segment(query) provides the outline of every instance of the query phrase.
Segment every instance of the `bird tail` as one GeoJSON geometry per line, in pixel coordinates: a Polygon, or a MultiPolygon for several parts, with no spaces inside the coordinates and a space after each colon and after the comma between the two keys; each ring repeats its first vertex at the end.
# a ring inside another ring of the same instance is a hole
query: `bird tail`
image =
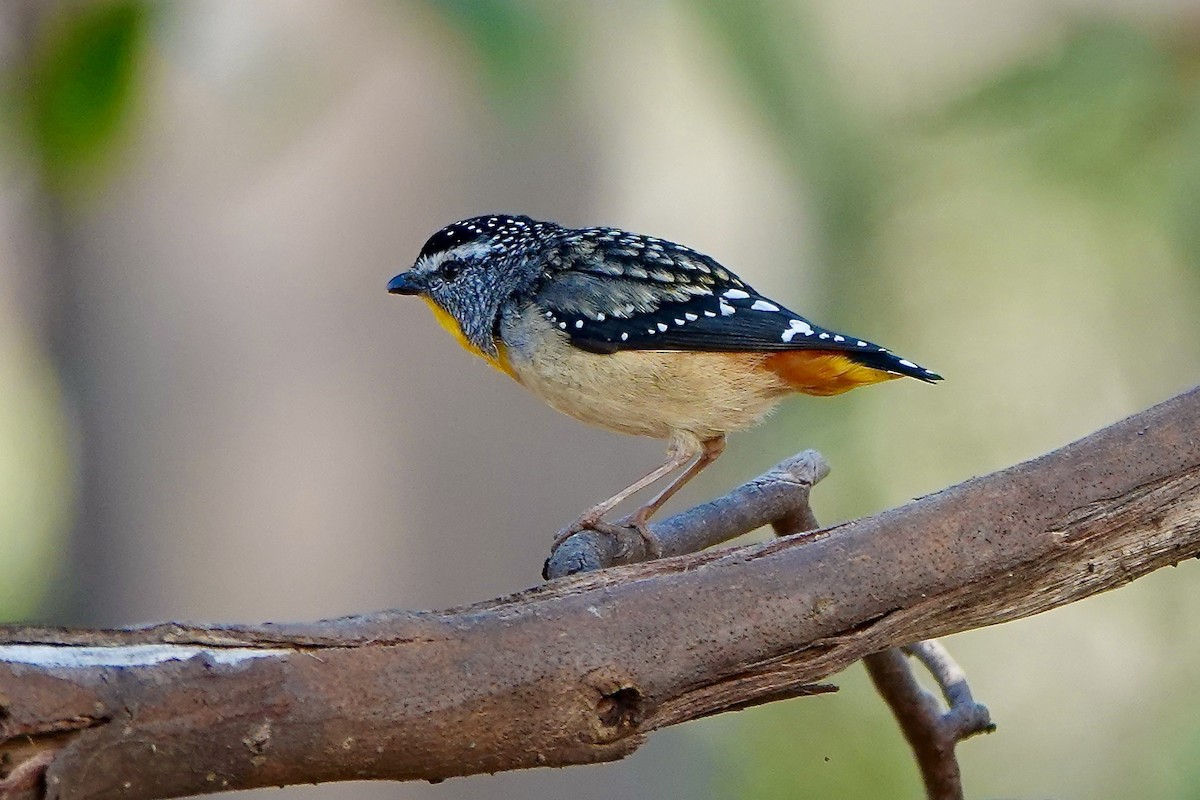
{"type": "Polygon", "coordinates": [[[942,380],[941,376],[891,353],[873,349],[869,350],[831,350],[801,349],[775,353],[767,357],[764,365],[778,375],[794,390],[807,394],[824,396],[840,394],[855,388],[905,376],[931,383],[942,380]]]}

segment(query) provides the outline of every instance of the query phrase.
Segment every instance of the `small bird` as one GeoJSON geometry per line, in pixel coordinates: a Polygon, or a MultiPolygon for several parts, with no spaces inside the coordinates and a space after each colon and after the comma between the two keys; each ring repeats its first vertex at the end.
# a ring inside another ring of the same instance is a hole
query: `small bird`
{"type": "Polygon", "coordinates": [[[442,324],[462,345],[563,413],[610,430],[668,440],[665,462],[614,496],[592,507],[556,537],[555,548],[577,531],[591,529],[610,534],[630,526],[643,536],[652,555],[661,551],[646,522],[669,498],[724,451],[726,434],[756,425],[790,393],[827,396],[906,375],[932,384],[942,377],[865,339],[823,328],[759,293],[714,259],[674,242],[606,227],[570,228],[521,216],[496,214],[461,220],[441,229],[425,242],[412,269],[390,280],[389,293],[422,296],[442,324]],[[602,518],[626,498],[677,472],[658,495],[617,524],[602,518]]]}

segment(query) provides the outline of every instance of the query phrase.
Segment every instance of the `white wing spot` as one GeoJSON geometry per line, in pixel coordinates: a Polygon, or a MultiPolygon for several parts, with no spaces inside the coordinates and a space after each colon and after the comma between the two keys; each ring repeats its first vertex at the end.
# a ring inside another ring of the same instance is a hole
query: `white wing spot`
{"type": "Polygon", "coordinates": [[[664,323],[661,322],[656,324],[657,329],[661,332],[664,332],[668,330],[668,326],[664,323]]]}
{"type": "Polygon", "coordinates": [[[765,300],[757,300],[752,304],[751,309],[753,310],[769,312],[776,312],[780,310],[779,307],[765,300]]]}
{"type": "Polygon", "coordinates": [[[783,342],[790,343],[795,335],[798,333],[808,336],[812,335],[813,331],[810,325],[802,320],[794,319],[789,321],[789,328],[782,332],[781,339],[783,342]]]}
{"type": "Polygon", "coordinates": [[[855,344],[860,347],[864,347],[868,346],[867,342],[860,340],[855,344]]]}
{"type": "Polygon", "coordinates": [[[719,309],[722,316],[727,316],[731,315],[735,313],[735,308],[727,303],[722,299],[719,304],[719,309]]]}
{"type": "Polygon", "coordinates": [[[830,338],[830,334],[826,332],[823,332],[819,334],[819,338],[822,339],[826,339],[830,338]]]}
{"type": "Polygon", "coordinates": [[[695,321],[699,318],[697,315],[686,311],[685,316],[686,320],[691,321],[695,321]]]}
{"type": "Polygon", "coordinates": [[[841,342],[845,341],[845,337],[841,335],[836,335],[833,337],[835,342],[841,342]]]}
{"type": "Polygon", "coordinates": [[[905,359],[901,359],[898,363],[905,367],[914,368],[920,368],[916,364],[910,361],[905,359]]]}
{"type": "Polygon", "coordinates": [[[584,323],[582,319],[580,319],[575,322],[575,327],[576,329],[580,329],[583,327],[584,323]]]}
{"type": "Polygon", "coordinates": [[[723,296],[731,300],[738,299],[748,299],[750,295],[745,291],[738,289],[729,289],[723,293],[723,296]]]}
{"type": "Polygon", "coordinates": [[[621,340],[623,341],[627,341],[629,337],[629,336],[628,332],[622,332],[620,336],[621,340]]]}
{"type": "Polygon", "coordinates": [[[706,317],[717,317],[716,313],[711,311],[706,310],[703,312],[706,317]]]}
{"type": "Polygon", "coordinates": [[[605,321],[606,316],[603,312],[598,312],[595,317],[596,321],[601,322],[605,321]]]}
{"type": "Polygon", "coordinates": [[[681,326],[685,324],[685,320],[683,319],[675,318],[674,320],[675,324],[681,326]]]}
{"type": "Polygon", "coordinates": [[[567,325],[565,321],[559,322],[559,328],[566,330],[567,326],[567,325]]]}

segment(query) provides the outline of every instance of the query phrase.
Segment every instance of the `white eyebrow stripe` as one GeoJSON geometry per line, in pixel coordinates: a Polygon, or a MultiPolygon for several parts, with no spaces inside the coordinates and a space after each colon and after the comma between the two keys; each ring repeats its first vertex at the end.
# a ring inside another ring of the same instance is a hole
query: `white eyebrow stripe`
{"type": "Polygon", "coordinates": [[[492,247],[490,241],[485,239],[477,241],[465,243],[457,246],[443,253],[439,254],[439,261],[451,258],[460,259],[467,257],[482,256],[489,255],[492,251],[492,247]]]}

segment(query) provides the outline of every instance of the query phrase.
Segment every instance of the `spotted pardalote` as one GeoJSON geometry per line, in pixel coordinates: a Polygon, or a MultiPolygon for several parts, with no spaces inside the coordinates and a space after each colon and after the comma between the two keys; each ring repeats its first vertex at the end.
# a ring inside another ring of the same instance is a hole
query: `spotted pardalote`
{"type": "Polygon", "coordinates": [[[605,227],[574,229],[526,217],[495,214],[463,220],[444,227],[424,244],[412,269],[393,278],[387,287],[391,293],[421,296],[459,342],[563,413],[611,430],[668,440],[668,460],[640,480],[589,510],[559,535],[558,542],[580,529],[613,530],[602,518],[626,497],[674,473],[679,473],[654,499],[617,524],[634,526],[655,546],[645,526],[650,516],[675,492],[723,451],[725,434],[757,424],[787,394],[832,395],[905,375],[932,383],[942,377],[866,339],[825,329],[761,294],[711,257],[670,241],[605,227]]]}

